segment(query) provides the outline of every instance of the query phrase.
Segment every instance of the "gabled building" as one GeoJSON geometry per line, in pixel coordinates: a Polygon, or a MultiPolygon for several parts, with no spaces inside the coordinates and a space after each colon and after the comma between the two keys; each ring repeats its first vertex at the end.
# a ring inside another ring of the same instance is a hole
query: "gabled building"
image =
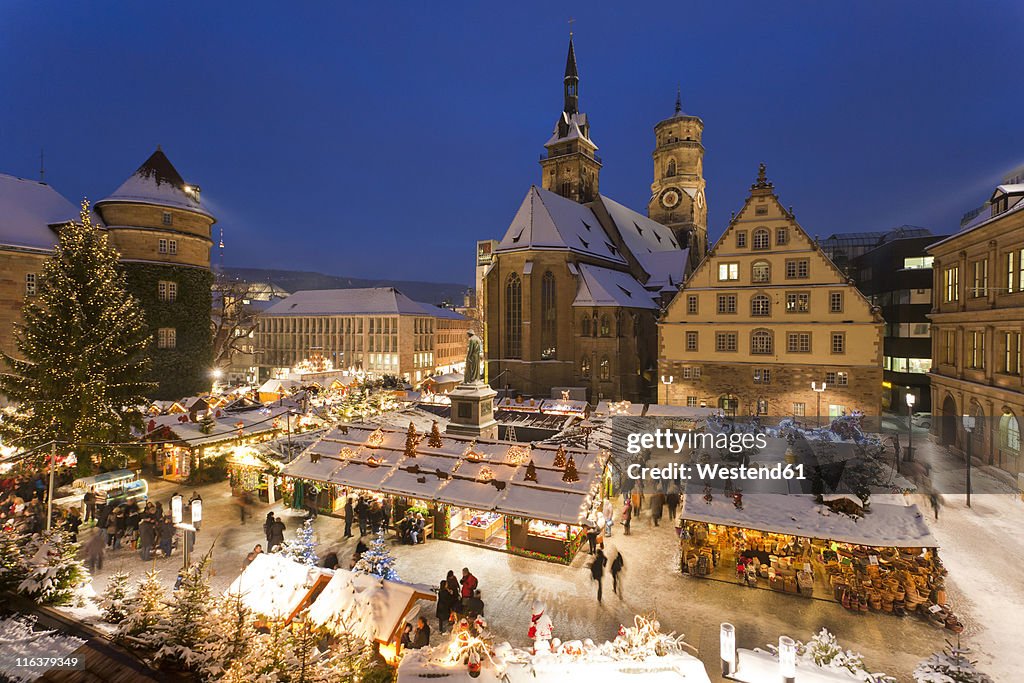
{"type": "Polygon", "coordinates": [[[563,107],[541,160],[541,187],[531,187],[499,243],[486,243],[486,254],[478,253],[480,304],[485,316],[488,378],[495,389],[547,398],[554,388],[583,387],[592,402],[604,398],[638,400],[653,398],[656,366],[656,317],[661,306],[675,291],[687,273],[689,253],[685,245],[706,243],[700,135],[703,123],[678,111],[657,127],[656,177],[650,209],[672,222],[669,226],[630,209],[598,192],[601,165],[588,116],[579,110],[579,75],[571,39],[563,84],[563,107]]]}
{"type": "Polygon", "coordinates": [[[870,415],[880,415],[880,401],[883,321],[878,311],[822,251],[779,200],[762,164],[747,200],[713,248],[677,293],[659,324],[659,403],[718,408],[737,413],[814,419],[820,399],[820,414],[834,416],[858,410],[870,415]],[[827,385],[823,394],[812,390],[812,382],[827,385]]]}

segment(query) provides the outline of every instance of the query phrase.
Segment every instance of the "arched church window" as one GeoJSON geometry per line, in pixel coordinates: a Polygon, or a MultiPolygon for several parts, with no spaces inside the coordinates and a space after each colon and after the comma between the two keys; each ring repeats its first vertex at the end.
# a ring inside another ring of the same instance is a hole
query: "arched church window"
{"type": "Polygon", "coordinates": [[[542,277],[541,286],[541,359],[546,360],[554,359],[556,355],[557,334],[556,329],[556,300],[555,277],[551,271],[546,271],[542,277]]]}
{"type": "Polygon", "coordinates": [[[510,358],[520,358],[522,353],[522,287],[521,280],[517,273],[511,273],[507,279],[505,290],[505,357],[510,358]]]}
{"type": "Polygon", "coordinates": [[[600,336],[605,337],[611,336],[611,326],[609,317],[606,315],[602,315],[600,319],[600,336]]]}
{"type": "Polygon", "coordinates": [[[591,368],[591,364],[589,355],[584,355],[581,360],[580,365],[580,371],[581,377],[586,378],[590,378],[591,368]]]}
{"type": "Polygon", "coordinates": [[[589,337],[591,334],[591,319],[589,315],[585,313],[582,318],[581,323],[581,335],[589,337]]]}
{"type": "Polygon", "coordinates": [[[677,168],[676,163],[674,159],[670,159],[667,165],[666,173],[666,177],[671,177],[675,176],[677,172],[677,168]]]}
{"type": "Polygon", "coordinates": [[[609,357],[605,356],[601,358],[599,366],[599,379],[602,381],[610,381],[610,362],[609,357]]]}

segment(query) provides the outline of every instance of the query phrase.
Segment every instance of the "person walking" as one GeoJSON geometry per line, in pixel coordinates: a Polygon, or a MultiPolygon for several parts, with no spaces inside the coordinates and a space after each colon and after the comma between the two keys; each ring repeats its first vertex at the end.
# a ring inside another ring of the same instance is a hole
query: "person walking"
{"type": "Polygon", "coordinates": [[[89,541],[85,546],[87,561],[87,566],[90,574],[98,570],[102,570],[103,564],[103,560],[106,544],[104,534],[97,532],[89,541]]]}
{"type": "Polygon", "coordinates": [[[268,548],[272,553],[277,546],[283,545],[284,541],[284,537],[285,525],[279,516],[275,516],[274,521],[270,526],[270,529],[268,539],[268,548]]]}
{"type": "Polygon", "coordinates": [[[268,550],[272,548],[271,543],[271,529],[275,520],[274,512],[268,512],[263,526],[268,550]]]}
{"type": "Polygon", "coordinates": [[[251,513],[249,509],[250,503],[250,495],[248,491],[243,491],[238,498],[237,502],[240,518],[240,525],[245,525],[247,518],[251,516],[251,513]]]}
{"type": "Polygon", "coordinates": [[[933,490],[929,496],[929,500],[934,514],[935,521],[938,521],[939,517],[939,510],[941,506],[941,498],[937,492],[933,490]]]}
{"type": "Polygon", "coordinates": [[[455,596],[452,592],[447,580],[441,580],[437,594],[436,616],[438,620],[439,633],[443,634],[446,632],[452,613],[455,596]]]}
{"type": "Polygon", "coordinates": [[[673,483],[670,487],[665,497],[665,500],[670,518],[670,521],[675,522],[677,511],[680,501],[680,493],[677,485],[673,483]]]}
{"type": "Polygon", "coordinates": [[[595,521],[592,518],[587,520],[587,529],[586,533],[589,549],[589,554],[594,555],[597,549],[597,545],[598,529],[595,521]]]}
{"type": "Polygon", "coordinates": [[[346,497],[344,509],[344,538],[350,538],[353,536],[352,531],[352,526],[354,514],[353,504],[351,495],[346,497]]]}
{"type": "Polygon", "coordinates": [[[610,565],[610,571],[613,581],[613,591],[621,600],[622,596],[622,572],[624,568],[624,562],[621,551],[616,550],[614,557],[610,565]]]}
{"type": "Polygon", "coordinates": [[[651,512],[652,523],[657,528],[663,515],[663,510],[665,502],[665,495],[661,490],[657,490],[649,499],[649,504],[651,512]]]}
{"type": "Polygon", "coordinates": [[[598,548],[594,558],[590,564],[590,569],[593,580],[597,582],[597,601],[602,603],[602,597],[604,569],[607,560],[602,549],[598,548]]]}
{"type": "Polygon", "coordinates": [[[614,520],[614,505],[611,498],[606,498],[604,502],[602,511],[605,519],[605,526],[604,533],[605,537],[611,537],[612,535],[614,520]]]}
{"type": "Polygon", "coordinates": [[[624,535],[630,535],[630,527],[633,510],[630,500],[627,498],[624,504],[621,515],[621,521],[624,527],[624,535]]]}
{"type": "Polygon", "coordinates": [[[88,491],[85,494],[83,500],[86,510],[85,522],[93,521],[96,517],[96,498],[95,487],[90,487],[88,491]]]}
{"type": "Polygon", "coordinates": [[[152,548],[154,544],[156,530],[152,518],[146,517],[139,523],[139,547],[141,559],[145,562],[149,561],[152,548]]]}

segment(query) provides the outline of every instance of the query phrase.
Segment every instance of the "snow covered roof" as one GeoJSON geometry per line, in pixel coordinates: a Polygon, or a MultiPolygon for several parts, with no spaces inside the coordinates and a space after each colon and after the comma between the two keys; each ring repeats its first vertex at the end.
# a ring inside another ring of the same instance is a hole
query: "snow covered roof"
{"type": "Polygon", "coordinates": [[[626,260],[611,240],[595,214],[589,207],[532,185],[496,250],[497,252],[530,249],[564,249],[602,259],[617,264],[627,264],[626,260]]]}
{"type": "Polygon", "coordinates": [[[176,439],[186,442],[190,446],[206,445],[239,438],[238,432],[242,431],[242,436],[249,436],[278,429],[274,424],[275,417],[283,419],[291,406],[276,406],[256,411],[230,413],[222,412],[221,417],[214,417],[212,426],[209,432],[204,434],[202,422],[180,421],[184,413],[155,416],[146,424],[153,423],[156,429],[150,432],[150,438],[157,441],[162,440],[161,428],[166,427],[176,439]]]}
{"type": "Polygon", "coordinates": [[[615,306],[650,309],[657,309],[651,294],[635,279],[628,273],[586,264],[579,264],[578,268],[581,276],[578,280],[577,293],[572,305],[576,307],[599,306],[615,306]]]}
{"type": "Polygon", "coordinates": [[[283,469],[282,475],[399,495],[559,523],[578,524],[585,518],[593,492],[601,478],[607,458],[606,454],[580,449],[566,449],[566,457],[572,455],[580,479],[576,482],[562,482],[563,468],[553,466],[557,447],[463,438],[444,435],[440,447],[430,447],[427,439],[420,439],[415,458],[405,456],[405,430],[380,428],[370,425],[350,425],[330,431],[283,469]],[[510,448],[525,449],[537,469],[537,482],[525,481],[526,462],[509,461],[510,448]]]}
{"type": "Polygon", "coordinates": [[[197,192],[185,191],[188,186],[159,146],[155,152],[116,190],[112,194],[96,203],[97,208],[105,203],[123,202],[149,204],[187,210],[212,218],[211,214],[200,205],[197,192]]]}
{"type": "Polygon", "coordinates": [[[274,619],[288,619],[307,597],[322,574],[321,569],[298,563],[280,553],[262,553],[257,555],[241,574],[232,583],[224,595],[240,594],[243,603],[256,614],[274,619]]]}
{"type": "Polygon", "coordinates": [[[57,235],[53,227],[76,219],[80,213],[75,206],[47,183],[0,174],[0,244],[24,248],[52,250],[57,242],[57,235]]]}
{"type": "Polygon", "coordinates": [[[286,298],[277,302],[264,312],[263,316],[342,315],[397,315],[428,316],[455,319],[465,319],[462,315],[450,310],[414,301],[394,287],[309,290],[298,291],[286,298]]]}
{"type": "Polygon", "coordinates": [[[670,276],[676,285],[681,282],[687,256],[687,251],[681,249],[671,229],[601,194],[598,199],[614,222],[626,246],[657,285],[667,284],[670,276]],[[662,255],[668,253],[668,258],[662,255]]]}
{"type": "Polygon", "coordinates": [[[708,504],[703,498],[703,493],[688,489],[683,498],[682,518],[727,526],[754,529],[809,538],[830,540],[876,547],[937,547],[938,543],[929,530],[917,505],[888,504],[872,501],[869,513],[861,517],[854,517],[834,511],[826,506],[815,502],[814,496],[799,494],[744,494],[743,509],[736,509],[732,500],[723,495],[713,495],[712,502],[708,504]]]}
{"type": "Polygon", "coordinates": [[[553,134],[545,144],[546,147],[568,141],[580,139],[585,140],[595,151],[597,147],[585,132],[588,128],[587,114],[578,112],[570,114],[563,111],[556,122],[554,127],[553,134]]]}
{"type": "MultiPolygon", "coordinates": [[[[778,657],[758,649],[738,649],[738,668],[729,679],[742,683],[760,683],[780,680],[778,657]]],[[[798,657],[796,664],[796,680],[802,683],[851,683],[862,680],[845,669],[820,667],[804,658],[798,657]]]]}

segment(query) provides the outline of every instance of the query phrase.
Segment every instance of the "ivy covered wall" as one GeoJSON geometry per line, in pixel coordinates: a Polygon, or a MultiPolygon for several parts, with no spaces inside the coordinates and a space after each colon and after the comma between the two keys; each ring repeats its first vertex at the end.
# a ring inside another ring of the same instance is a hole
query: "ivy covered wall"
{"type": "Polygon", "coordinates": [[[207,269],[170,265],[124,263],[128,288],[142,303],[151,335],[152,380],[158,385],[152,396],[156,399],[173,400],[209,391],[212,381],[209,374],[212,362],[211,321],[213,274],[207,269]],[[172,349],[157,348],[157,332],[158,328],[174,328],[176,332],[176,347],[172,349]],[[159,300],[158,287],[160,281],[177,282],[177,294],[174,302],[159,300]]]}

